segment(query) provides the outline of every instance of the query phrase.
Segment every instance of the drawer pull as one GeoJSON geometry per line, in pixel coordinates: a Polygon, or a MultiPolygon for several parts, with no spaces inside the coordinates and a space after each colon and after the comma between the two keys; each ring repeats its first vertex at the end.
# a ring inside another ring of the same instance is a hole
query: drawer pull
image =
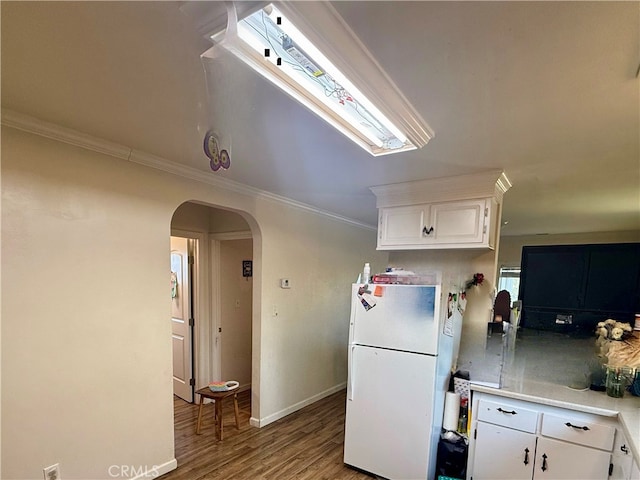
{"type": "Polygon", "coordinates": [[[548,455],[544,454],[542,456],[543,461],[542,464],[541,469],[543,472],[547,470],[547,456],[548,455]]]}
{"type": "Polygon", "coordinates": [[[518,413],[515,411],[510,411],[504,410],[500,407],[496,410],[502,413],[514,415],[518,413]]]}
{"type": "Polygon", "coordinates": [[[423,235],[429,235],[433,232],[434,228],[435,227],[431,226],[430,227],[428,230],[426,226],[424,226],[422,231],[423,235]]]}
{"type": "Polygon", "coordinates": [[[527,465],[529,462],[529,449],[527,448],[525,448],[524,453],[525,451],[524,461],[524,465],[527,465]]]}
{"type": "Polygon", "coordinates": [[[586,431],[590,430],[589,427],[585,426],[578,426],[574,425],[569,422],[568,422],[564,424],[569,427],[586,431]]]}

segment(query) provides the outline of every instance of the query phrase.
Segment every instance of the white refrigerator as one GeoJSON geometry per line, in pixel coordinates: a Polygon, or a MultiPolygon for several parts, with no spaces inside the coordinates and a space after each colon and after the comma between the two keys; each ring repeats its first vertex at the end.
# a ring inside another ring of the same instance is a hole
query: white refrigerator
{"type": "Polygon", "coordinates": [[[434,479],[437,446],[441,429],[445,395],[452,361],[453,337],[443,334],[444,318],[440,313],[441,289],[440,285],[367,285],[353,284],[348,355],[348,374],[344,453],[344,463],[384,478],[396,480],[434,479]]]}

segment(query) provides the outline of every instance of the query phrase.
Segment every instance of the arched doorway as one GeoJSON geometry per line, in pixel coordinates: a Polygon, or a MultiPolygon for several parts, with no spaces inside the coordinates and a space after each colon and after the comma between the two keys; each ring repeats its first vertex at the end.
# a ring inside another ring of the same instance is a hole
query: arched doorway
{"type": "MultiPolygon", "coordinates": [[[[254,254],[254,240],[250,225],[240,213],[196,202],[185,202],[176,209],[171,220],[171,238],[186,239],[192,246],[194,266],[192,278],[193,336],[191,343],[188,338],[181,342],[174,339],[174,345],[192,346],[191,359],[193,370],[193,390],[206,386],[209,382],[217,380],[237,380],[243,390],[250,389],[252,385],[253,268],[254,254]]],[[[174,352],[174,366],[184,360],[184,351],[174,352]]],[[[185,398],[190,401],[197,399],[185,398]]]]}

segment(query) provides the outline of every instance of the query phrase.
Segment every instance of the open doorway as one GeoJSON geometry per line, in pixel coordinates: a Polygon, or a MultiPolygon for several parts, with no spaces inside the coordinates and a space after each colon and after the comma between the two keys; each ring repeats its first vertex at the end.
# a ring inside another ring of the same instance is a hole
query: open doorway
{"type": "MultiPolygon", "coordinates": [[[[239,213],[193,202],[186,202],[175,210],[171,223],[171,234],[192,241],[194,268],[191,281],[193,303],[190,317],[193,321],[192,361],[193,369],[193,392],[211,382],[221,380],[237,380],[243,390],[251,389],[252,354],[252,314],[253,292],[252,266],[253,258],[253,240],[249,225],[239,213]]],[[[184,357],[184,348],[176,352],[174,343],[174,363],[184,357]]],[[[184,396],[174,392],[180,399],[184,396]]],[[[192,397],[189,401],[199,401],[192,397]]]]}

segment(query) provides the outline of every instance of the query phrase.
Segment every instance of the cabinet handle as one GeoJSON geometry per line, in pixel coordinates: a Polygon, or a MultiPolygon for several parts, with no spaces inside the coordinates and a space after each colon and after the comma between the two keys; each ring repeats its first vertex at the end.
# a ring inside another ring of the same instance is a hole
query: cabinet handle
{"type": "Polygon", "coordinates": [[[625,443],[624,445],[621,446],[620,449],[623,453],[628,454],[629,452],[629,450],[625,443]]]}
{"type": "Polygon", "coordinates": [[[529,462],[529,449],[527,448],[525,448],[524,453],[525,451],[524,461],[524,465],[527,465],[529,462]]]}
{"type": "Polygon", "coordinates": [[[580,426],[574,425],[569,422],[568,422],[564,424],[569,427],[586,431],[590,430],[589,427],[585,426],[580,426]]]}
{"type": "Polygon", "coordinates": [[[510,411],[504,410],[500,407],[496,410],[502,413],[514,415],[518,414],[517,413],[516,411],[510,411]]]}
{"type": "Polygon", "coordinates": [[[434,229],[433,226],[430,226],[428,230],[426,226],[424,226],[422,232],[424,235],[428,235],[432,233],[434,229]]]}
{"type": "Polygon", "coordinates": [[[548,469],[547,464],[547,456],[548,455],[544,454],[542,456],[543,461],[542,464],[541,469],[543,472],[547,470],[548,469]]]}

